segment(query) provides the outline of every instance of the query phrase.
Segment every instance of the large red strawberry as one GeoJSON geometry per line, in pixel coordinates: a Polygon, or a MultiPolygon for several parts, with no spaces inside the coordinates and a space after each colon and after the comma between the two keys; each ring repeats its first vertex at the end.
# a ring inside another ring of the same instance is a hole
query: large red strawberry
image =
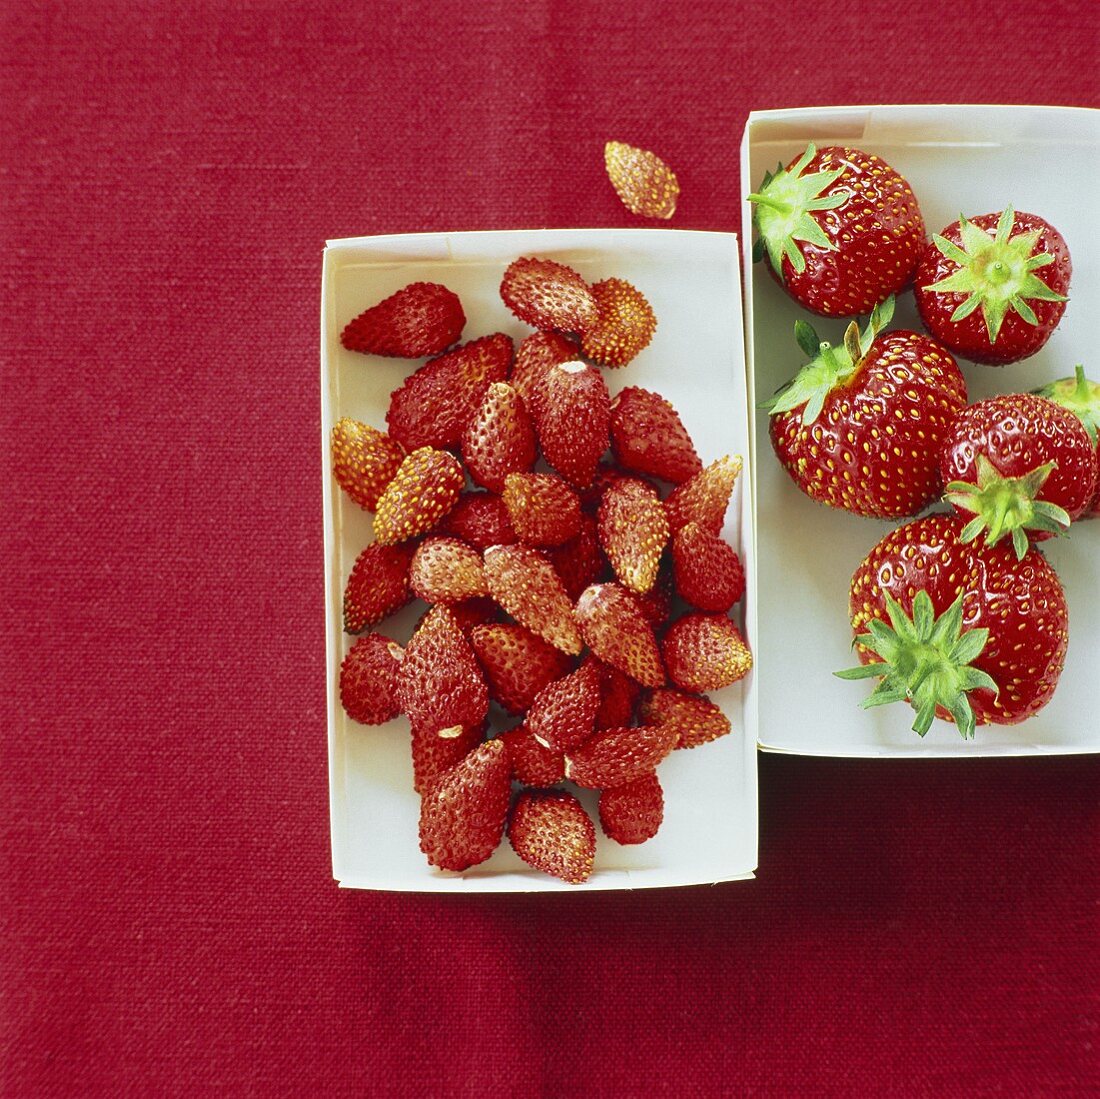
{"type": "Polygon", "coordinates": [[[644,725],[633,727],[608,728],[600,730],[572,750],[567,749],[565,757],[565,776],[579,786],[595,789],[611,788],[635,781],[653,770],[675,748],[678,738],[676,730],[669,725],[644,725]]]}
{"type": "Polygon", "coordinates": [[[578,656],[582,647],[582,641],[573,617],[572,603],[550,561],[541,553],[533,548],[519,545],[491,546],[484,553],[484,567],[491,595],[512,618],[565,653],[578,656]]]}
{"type": "Polygon", "coordinates": [[[657,323],[653,310],[642,293],[629,282],[614,277],[592,284],[590,290],[597,303],[597,319],[583,331],[581,346],[585,356],[595,362],[611,368],[619,368],[627,365],[651,342],[657,323]]]}
{"type": "Polygon", "coordinates": [[[405,606],[412,598],[409,583],[409,573],[416,544],[384,545],[376,542],[367,546],[357,557],[345,587],[343,599],[343,621],[345,632],[357,634],[405,606]]]}
{"type": "Polygon", "coordinates": [[[610,485],[604,493],[598,510],[598,534],[601,545],[617,577],[626,588],[642,596],[654,587],[664,550],[669,538],[669,523],[664,505],[654,489],[645,482],[634,478],[623,478],[610,485]]]}
{"type": "Polygon", "coordinates": [[[506,745],[499,740],[490,740],[473,751],[455,766],[439,775],[423,792],[420,816],[420,846],[430,864],[445,870],[460,871],[482,862],[491,856],[503,837],[511,794],[511,763],[506,745]]]}
{"type": "Polygon", "coordinates": [[[541,690],[570,672],[573,665],[572,658],[540,637],[521,626],[513,623],[493,623],[473,627],[470,636],[470,641],[487,678],[491,698],[512,713],[521,714],[528,710],[541,690]]]}
{"type": "Polygon", "coordinates": [[[977,362],[1001,366],[1033,355],[1046,343],[1064,313],[1072,272],[1069,250],[1059,231],[1039,216],[1007,208],[1002,212],[960,219],[935,236],[925,250],[916,273],[915,298],[923,323],[940,342],[962,357],[977,362]]]}
{"type": "Polygon", "coordinates": [[[331,439],[333,474],[343,490],[361,507],[374,512],[379,498],[395,475],[405,456],[403,448],[386,434],[364,423],[345,417],[334,426],[331,439]]]}
{"type": "Polygon", "coordinates": [[[592,482],[600,458],[609,447],[610,395],[603,377],[597,369],[578,361],[555,365],[545,372],[535,391],[532,409],[539,443],[544,457],[550,466],[577,488],[587,488],[592,482]]]}
{"type": "Polygon", "coordinates": [[[386,418],[390,435],[409,451],[425,446],[440,448],[456,447],[461,443],[465,429],[478,410],[490,383],[504,381],[511,366],[514,347],[509,336],[498,333],[471,341],[425,364],[408,377],[403,384],[392,392],[386,418]]]}
{"type": "Polygon", "coordinates": [[[568,792],[559,790],[526,790],[519,795],[512,809],[508,824],[508,837],[515,852],[528,865],[573,884],[583,883],[591,874],[594,862],[596,841],[594,824],[576,797],[568,792]]]}
{"type": "Polygon", "coordinates": [[[459,297],[441,284],[418,282],[409,285],[360,314],[346,326],[340,340],[348,350],[385,356],[415,358],[438,354],[459,339],[466,320],[459,297]]]}
{"type": "Polygon", "coordinates": [[[598,810],[601,827],[606,835],[621,845],[632,845],[646,842],[657,834],[663,819],[664,800],[661,784],[655,772],[650,772],[632,782],[602,791],[599,800],[598,810]]]}
{"type": "Polygon", "coordinates": [[[339,683],[341,702],[345,711],[353,720],[365,724],[385,724],[400,713],[400,706],[397,696],[397,680],[403,653],[399,645],[390,638],[378,633],[372,633],[358,639],[344,658],[340,668],[339,683]]]}
{"type": "Polygon", "coordinates": [[[462,455],[469,475],[475,483],[496,493],[502,493],[507,474],[530,471],[538,457],[533,423],[522,399],[512,386],[504,382],[494,382],[488,388],[480,406],[466,427],[462,441],[462,455]]]}
{"type": "Polygon", "coordinates": [[[863,703],[864,707],[907,700],[917,712],[914,730],[924,736],[934,717],[954,721],[964,739],[974,736],[975,723],[1015,724],[1032,716],[1050,700],[1063,667],[1067,644],[1067,606],[1059,578],[1038,549],[1030,549],[1020,561],[1009,545],[961,540],[965,520],[951,514],[935,514],[898,527],[881,539],[853,574],[850,590],[850,618],[862,665],[836,674],[848,679],[880,677],[881,681],[863,703]]]}
{"type": "Polygon", "coordinates": [[[743,678],[752,667],[752,655],[736,625],[726,616],[714,614],[688,613],[670,626],[662,642],[661,650],[667,672],[673,684],[685,691],[697,693],[721,689],[743,678]]]}
{"type": "Polygon", "coordinates": [[[535,328],[581,333],[598,318],[598,307],[590,289],[580,274],[566,265],[545,258],[523,257],[510,264],[501,280],[500,293],[505,304],[521,320],[535,328]]]}
{"type": "Polygon", "coordinates": [[[460,464],[449,452],[423,447],[408,454],[378,501],[374,523],[375,539],[382,545],[404,542],[427,532],[456,505],[465,480],[460,464]]]}
{"type": "Polygon", "coordinates": [[[990,545],[1009,535],[1020,559],[1026,554],[1029,540],[1040,541],[1062,532],[1092,504],[1097,484],[1097,450],[1084,425],[1072,412],[1036,394],[1001,395],[969,405],[955,419],[944,441],[941,454],[941,468],[947,499],[968,522],[960,536],[966,542],[983,534],[990,545]]]}
{"type": "Polygon", "coordinates": [[[612,451],[617,461],[624,469],[651,476],[679,485],[699,473],[703,467],[689,434],[671,403],[658,394],[638,387],[627,387],[620,391],[611,402],[610,436],[612,451]]]}
{"type": "Polygon", "coordinates": [[[577,601],[575,615],[584,641],[599,660],[618,670],[644,686],[659,687],[665,683],[665,674],[652,626],[646,617],[636,596],[617,583],[594,584],[583,592],[577,601]]]}
{"type": "Polygon", "coordinates": [[[767,257],[770,272],[798,303],[820,315],[848,317],[864,314],[908,285],[925,243],[925,229],[919,206],[908,182],[879,157],[851,147],[831,146],[817,150],[812,143],[798,159],[766,175],[758,192],[749,196],[758,237],[753,258],[767,257]]]}
{"type": "MultiPolygon", "coordinates": [[[[1038,395],[1045,397],[1073,413],[1082,422],[1097,452],[1098,465],[1100,465],[1100,384],[1086,377],[1082,365],[1077,365],[1074,376],[1061,379],[1035,390],[1038,395]]],[[[1090,507],[1082,514],[1081,518],[1100,518],[1100,477],[1098,477],[1097,490],[1090,507]]]]}
{"type": "Polygon", "coordinates": [[[941,495],[938,451],[956,414],[967,402],[964,376],[949,353],[924,334],[901,330],[880,334],[893,315],[893,298],[875,309],[862,333],[853,321],[839,347],[820,341],[806,322],[796,322],[796,338],[810,360],[787,386],[763,405],[771,411],[770,436],[775,453],[797,487],[814,500],[864,516],[896,518],[917,514],[941,495]]]}

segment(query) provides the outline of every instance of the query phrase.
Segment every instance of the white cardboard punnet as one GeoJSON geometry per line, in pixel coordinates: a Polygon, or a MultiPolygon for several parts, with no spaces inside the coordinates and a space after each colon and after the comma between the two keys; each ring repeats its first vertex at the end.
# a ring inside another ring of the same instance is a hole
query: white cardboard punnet
{"type": "MultiPolygon", "coordinates": [[[[371,539],[372,519],[333,485],[329,437],[336,420],[348,415],[384,429],[389,394],[419,362],[358,355],[342,349],[339,333],[351,318],[413,280],[441,281],[460,296],[468,319],[463,341],[502,330],[518,341],[531,333],[501,303],[499,285],[505,266],[520,255],[539,255],[569,264],[590,281],[614,276],[629,280],[647,296],[659,320],[653,343],[626,369],[604,372],[612,392],[631,384],[660,391],[680,413],[705,463],[728,453],[746,457],[723,532],[741,553],[750,583],[740,612],[750,646],[756,633],[755,570],[748,403],[744,357],[738,244],[734,234],[645,229],[637,230],[541,230],[510,232],[424,234],[331,241],[324,253],[321,362],[331,832],[334,875],[343,886],[395,890],[477,892],[592,890],[690,885],[753,877],[757,855],[756,690],[754,672],[739,684],[712,695],[732,720],[733,735],[696,749],[675,752],[659,769],[665,793],[666,819],[657,837],[643,845],[622,848],[597,831],[596,869],[587,884],[573,887],[525,866],[505,842],[491,860],[461,875],[431,869],[418,848],[419,797],[413,792],[407,719],[400,718],[383,727],[360,726],[345,716],[338,697],[339,665],[352,641],[341,629],[342,589],[357,554],[371,539]]],[[[416,602],[381,628],[404,643],[425,606],[416,602]]],[[[580,796],[595,819],[596,796],[587,791],[580,796]]]]}
{"type": "MultiPolygon", "coordinates": [[[[891,524],[853,516],[814,503],[794,486],[771,453],[766,413],[757,411],[753,446],[758,544],[757,595],[761,611],[755,636],[760,745],[767,750],[817,755],[920,758],[1100,752],[1100,724],[1093,699],[1100,670],[1100,520],[1076,524],[1068,536],[1043,545],[1063,582],[1070,607],[1070,642],[1066,666],[1053,700],[1034,718],[1015,726],[981,726],[974,740],[963,742],[952,724],[937,721],[923,740],[911,731],[912,711],[902,703],[864,712],[857,705],[870,686],[836,679],[832,671],[854,664],[847,621],[847,592],[852,572],[891,524]]],[[[1074,268],[1069,303],[1062,322],[1038,356],[1000,369],[961,362],[972,401],[1000,392],[1027,390],[1071,373],[1082,362],[1092,378],[1100,375],[1092,332],[1100,296],[1100,226],[1093,197],[1100,174],[1100,111],[1064,108],[981,106],[870,106],[757,112],[750,115],[742,144],[742,194],[747,196],[768,170],[789,162],[812,141],[819,145],[848,143],[880,155],[907,178],[920,202],[929,234],[958,219],[1012,207],[1041,215],[1059,228],[1069,244],[1074,268]]],[[[793,338],[794,321],[805,314],[752,258],[751,204],[743,203],[747,351],[752,405],[787,381],[803,362],[793,338]]],[[[910,293],[900,296],[893,327],[920,328],[910,293]]],[[[837,340],[845,322],[811,319],[822,337],[837,340]]]]}

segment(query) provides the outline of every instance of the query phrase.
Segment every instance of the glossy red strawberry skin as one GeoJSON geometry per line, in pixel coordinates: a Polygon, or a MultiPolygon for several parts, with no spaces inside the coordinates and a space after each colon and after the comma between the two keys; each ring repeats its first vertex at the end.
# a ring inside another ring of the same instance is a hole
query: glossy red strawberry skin
{"type": "Polygon", "coordinates": [[[536,473],[510,473],[506,478],[502,496],[508,511],[511,524],[520,540],[526,544],[546,547],[559,546],[567,542],[579,533],[581,522],[580,500],[572,487],[562,479],[552,474],[536,473]]]}
{"type": "Polygon", "coordinates": [[[455,537],[426,537],[418,546],[411,562],[409,578],[410,588],[417,597],[431,603],[453,604],[486,597],[488,593],[480,552],[455,537]]]}
{"type": "Polygon", "coordinates": [[[610,427],[611,447],[617,461],[626,470],[649,475],[674,484],[680,484],[700,472],[703,467],[694,445],[678,413],[666,399],[658,394],[638,387],[626,387],[612,399],[610,427]]]}
{"type": "MultiPolygon", "coordinates": [[[[963,593],[963,629],[988,628],[990,638],[972,665],[991,676],[1000,689],[999,695],[983,687],[972,690],[968,697],[977,723],[1016,724],[1032,716],[1050,700],[1063,667],[1068,640],[1068,612],[1064,594],[1056,574],[1038,549],[1033,549],[1019,562],[1009,542],[987,547],[981,539],[964,544],[958,539],[965,521],[956,515],[934,514],[899,527],[882,538],[854,573],[850,589],[849,609],[854,636],[864,633],[871,617],[888,623],[884,597],[889,593],[911,616],[916,592],[927,591],[938,617],[963,593]]],[[[867,665],[878,658],[859,646],[860,661],[867,665]]],[[[945,711],[936,716],[949,719],[945,711]]]]}
{"type": "Polygon", "coordinates": [[[434,723],[422,724],[410,720],[410,741],[414,791],[422,794],[439,775],[458,764],[481,745],[485,738],[487,722],[483,720],[467,725],[436,728],[434,723]]]}
{"type": "Polygon", "coordinates": [[[809,425],[803,423],[803,406],[770,416],[769,434],[776,457],[798,488],[813,500],[860,515],[884,519],[912,516],[931,504],[942,492],[937,452],[955,416],[967,403],[966,381],[952,356],[932,339],[920,333],[898,330],[877,337],[851,377],[828,392],[819,415],[809,425]]]}
{"type": "Polygon", "coordinates": [[[341,335],[342,346],[352,351],[383,356],[415,358],[439,354],[459,339],[466,321],[460,300],[452,291],[437,283],[419,282],[408,285],[359,315],[346,326],[341,335]]]}
{"type": "Polygon", "coordinates": [[[658,494],[644,481],[633,478],[624,478],[611,484],[604,493],[598,509],[598,534],[601,545],[617,577],[624,587],[642,596],[652,589],[656,581],[662,558],[670,533],[666,509],[658,494]]]}
{"type": "Polygon", "coordinates": [[[500,292],[505,305],[521,320],[540,330],[550,329],[565,332],[582,332],[598,318],[598,307],[590,289],[580,274],[568,266],[546,258],[522,257],[508,266],[501,283],[500,292]]]}
{"type": "Polygon", "coordinates": [[[640,707],[640,718],[644,724],[668,725],[675,729],[677,738],[675,748],[688,749],[697,747],[729,734],[732,727],[729,719],[722,710],[707,697],[670,688],[648,692],[640,707]]]}

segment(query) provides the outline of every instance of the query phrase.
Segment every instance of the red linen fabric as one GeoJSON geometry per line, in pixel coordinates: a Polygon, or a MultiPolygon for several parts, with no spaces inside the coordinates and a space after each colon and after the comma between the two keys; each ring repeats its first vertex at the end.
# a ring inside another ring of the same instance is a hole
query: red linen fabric
{"type": "Polygon", "coordinates": [[[634,895],[435,897],[340,892],[329,878],[317,334],[320,255],[326,237],[419,230],[635,225],[603,178],[602,143],[612,137],[657,149],[680,174],[679,228],[739,228],[738,142],[750,108],[856,102],[1031,102],[1097,106],[1097,7],[1087,2],[893,6],[610,3],[159,3],[7,1],[0,15],[0,275],[2,279],[0,764],[0,1094],[13,1097],[363,1095],[375,1096],[1082,1095],[1100,1087],[1097,757],[921,763],[762,758],[759,881],[634,895]]]}

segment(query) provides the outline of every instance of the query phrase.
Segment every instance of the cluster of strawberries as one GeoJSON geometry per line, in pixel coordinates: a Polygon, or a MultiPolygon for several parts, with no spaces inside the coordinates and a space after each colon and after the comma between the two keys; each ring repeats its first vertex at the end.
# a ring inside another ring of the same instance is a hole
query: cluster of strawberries
{"type": "Polygon", "coordinates": [[[345,711],[359,723],[385,723],[401,713],[409,719],[415,788],[421,797],[420,845],[432,866],[459,872],[488,859],[507,832],[512,847],[527,864],[573,883],[586,881],[594,865],[596,826],[568,784],[600,791],[598,814],[605,835],[621,844],[638,844],[654,836],[663,820],[663,794],[656,767],[675,749],[695,747],[730,733],[730,721],[706,695],[745,676],[752,656],[729,612],[745,592],[741,561],[720,533],[742,461],[726,456],[705,467],[677,412],[663,396],[630,386],[612,398],[600,367],[622,368],[650,343],[657,321],[647,299],[630,283],[614,278],[589,285],[575,270],[549,259],[524,257],[507,267],[499,291],[510,311],[536,331],[518,344],[499,332],[454,347],[467,321],[459,297],[437,283],[413,283],[351,320],[341,336],[346,349],[367,354],[429,358],[391,394],[385,432],[349,418],[339,421],[332,435],[333,475],[351,499],[374,514],[374,541],[360,553],[344,588],[344,630],[353,635],[372,629],[416,597],[430,605],[405,647],[379,631],[357,639],[340,667],[340,694],[345,711]],[[490,701],[517,721],[507,730],[489,730],[490,701]],[[664,499],[657,482],[674,486],[664,499]]]}
{"type": "Polygon", "coordinates": [[[753,201],[758,256],[793,300],[819,316],[870,315],[865,328],[852,321],[837,346],[822,340],[803,319],[794,326],[797,343],[809,362],[767,402],[773,450],[795,484],[813,500],[857,514],[883,519],[911,518],[943,499],[954,513],[931,515],[893,530],[877,544],[851,579],[850,614],[862,665],[839,674],[847,678],[882,678],[866,705],[906,700],[918,711],[914,730],[924,736],[936,716],[954,721],[965,738],[979,722],[1015,723],[1031,716],[1050,699],[1064,664],[1068,634],[1066,603],[1059,579],[1035,545],[1100,511],[1100,386],[1077,373],[1032,393],[1006,393],[968,405],[966,380],[954,357],[1001,366],[1031,357],[1045,345],[1065,311],[1072,270],[1069,249],[1057,229],[1038,215],[1006,209],[953,223],[927,240],[919,204],[907,180],[877,156],[852,147],[811,147],[788,165],[766,175],[753,201]],[[889,330],[896,294],[911,287],[925,332],[889,330]]]}

